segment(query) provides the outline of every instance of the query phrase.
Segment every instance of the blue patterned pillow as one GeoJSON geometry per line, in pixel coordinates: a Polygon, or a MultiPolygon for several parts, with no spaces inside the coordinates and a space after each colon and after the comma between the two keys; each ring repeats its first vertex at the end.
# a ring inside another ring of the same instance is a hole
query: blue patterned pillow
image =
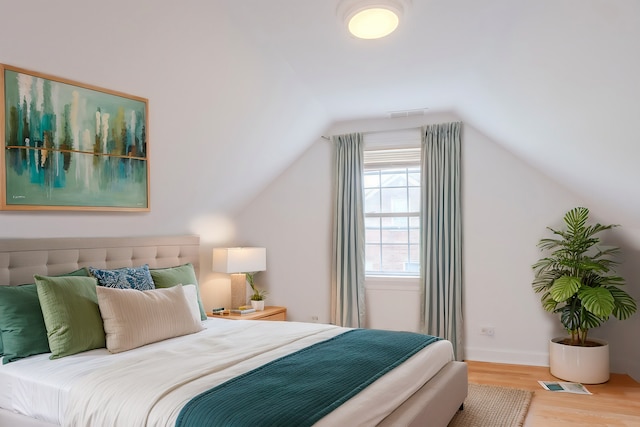
{"type": "Polygon", "coordinates": [[[123,289],[150,290],[155,289],[155,287],[148,265],[146,264],[140,267],[136,267],[132,268],[128,267],[116,269],[100,269],[89,267],[90,272],[98,281],[98,285],[111,288],[123,289]]]}

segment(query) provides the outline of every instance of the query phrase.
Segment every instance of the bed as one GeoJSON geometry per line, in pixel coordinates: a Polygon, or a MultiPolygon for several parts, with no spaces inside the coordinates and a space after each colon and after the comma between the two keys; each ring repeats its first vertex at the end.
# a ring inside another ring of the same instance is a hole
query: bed
{"type": "MultiPolygon", "coordinates": [[[[233,321],[217,318],[200,318],[196,331],[158,340],[141,346],[112,353],[103,346],[49,360],[57,350],[33,355],[0,365],[0,426],[17,426],[100,425],[107,422],[117,425],[174,425],[197,395],[215,397],[227,388],[233,393],[243,387],[241,380],[254,378],[253,384],[261,384],[260,376],[276,365],[310,351],[364,331],[303,322],[233,321]],[[134,383],[135,387],[122,387],[126,384],[134,383]],[[214,394],[207,391],[216,386],[214,394]]],[[[415,351],[400,364],[371,380],[368,385],[326,412],[314,425],[321,426],[347,425],[414,426],[446,426],[467,396],[467,364],[453,361],[450,342],[439,339],[415,351]]],[[[100,238],[0,239],[0,285],[18,285],[35,282],[33,277],[65,275],[83,268],[114,269],[146,265],[152,270],[163,271],[186,265],[198,271],[200,252],[198,236],[100,238]]],[[[195,317],[202,307],[194,306],[192,297],[191,312],[195,317]]],[[[172,287],[165,289],[167,294],[184,291],[172,287]]],[[[122,300],[114,299],[116,310],[122,300]]]]}

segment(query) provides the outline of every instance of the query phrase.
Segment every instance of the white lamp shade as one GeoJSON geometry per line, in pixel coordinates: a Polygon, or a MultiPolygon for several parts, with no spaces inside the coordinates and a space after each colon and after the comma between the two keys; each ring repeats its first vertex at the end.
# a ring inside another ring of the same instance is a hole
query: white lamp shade
{"type": "Polygon", "coordinates": [[[212,270],[217,272],[230,273],[249,273],[266,270],[266,248],[254,247],[237,247],[235,248],[215,248],[213,251],[213,257],[212,270]]]}

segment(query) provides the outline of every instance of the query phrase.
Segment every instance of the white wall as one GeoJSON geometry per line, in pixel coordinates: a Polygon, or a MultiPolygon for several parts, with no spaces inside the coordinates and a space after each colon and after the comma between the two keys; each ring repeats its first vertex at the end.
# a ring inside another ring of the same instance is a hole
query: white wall
{"type": "Polygon", "coordinates": [[[266,301],[267,305],[283,305],[287,307],[289,320],[310,321],[315,315],[321,323],[329,323],[330,289],[328,285],[331,279],[329,266],[331,256],[332,172],[331,160],[332,154],[329,141],[319,138],[315,144],[251,203],[244,210],[237,220],[239,239],[237,243],[241,245],[263,246],[267,248],[267,271],[255,275],[256,286],[267,289],[269,293],[266,301]]]}
{"type": "Polygon", "coordinates": [[[194,0],[171,2],[115,0],[100,5],[82,0],[61,0],[54,2],[22,0],[2,2],[0,17],[0,62],[23,68],[147,98],[149,102],[150,213],[106,214],[100,213],[0,212],[0,237],[99,236],[198,233],[207,241],[223,241],[233,236],[232,215],[246,200],[257,193],[310,145],[309,135],[317,135],[326,125],[326,113],[309,95],[286,63],[273,61],[268,50],[260,47],[251,36],[240,32],[226,14],[223,3],[194,0]]]}
{"type": "MultiPolygon", "coordinates": [[[[561,226],[563,213],[585,202],[531,167],[465,123],[463,131],[463,201],[465,354],[467,359],[520,364],[548,365],[547,339],[564,333],[556,318],[541,308],[538,297],[531,288],[532,274],[531,265],[542,256],[536,246],[540,238],[547,237],[546,226],[561,226]],[[482,326],[494,326],[496,334],[491,337],[478,334],[482,326]]],[[[291,320],[311,321],[312,316],[318,316],[321,322],[329,322],[332,186],[332,158],[331,143],[321,138],[250,204],[236,220],[241,243],[267,247],[267,271],[256,276],[261,285],[270,291],[269,304],[287,305],[291,320]]],[[[417,290],[412,283],[404,283],[397,292],[389,292],[389,286],[378,282],[367,288],[368,326],[387,329],[416,330],[418,319],[417,290]]],[[[434,114],[422,118],[366,120],[335,125],[324,134],[336,134],[354,131],[376,131],[456,120],[461,119],[454,114],[434,114]]],[[[632,344],[617,342],[612,348],[613,370],[619,372],[631,372],[633,363],[626,354],[632,344]]],[[[628,272],[639,278],[638,272],[628,272]]]]}
{"type": "Polygon", "coordinates": [[[469,126],[465,126],[463,138],[463,207],[465,339],[466,358],[474,360],[541,365],[548,364],[547,342],[550,337],[564,334],[555,317],[543,311],[539,302],[539,296],[534,293],[530,285],[533,278],[531,265],[541,257],[536,245],[540,238],[547,237],[547,226],[559,226],[563,215],[568,209],[581,204],[581,200],[565,190],[562,186],[536,171],[469,126]],[[479,335],[479,328],[490,325],[495,328],[495,336],[479,335]]]}

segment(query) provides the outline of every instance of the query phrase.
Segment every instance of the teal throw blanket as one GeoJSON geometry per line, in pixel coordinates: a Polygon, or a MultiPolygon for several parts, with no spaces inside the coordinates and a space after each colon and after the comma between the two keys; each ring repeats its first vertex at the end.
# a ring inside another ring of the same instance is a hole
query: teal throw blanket
{"type": "Polygon", "coordinates": [[[294,427],[310,426],[355,395],[377,379],[419,351],[440,338],[416,333],[361,329],[355,329],[275,360],[256,369],[234,378],[195,397],[182,409],[176,423],[177,427],[236,427],[281,426],[294,427]]]}

